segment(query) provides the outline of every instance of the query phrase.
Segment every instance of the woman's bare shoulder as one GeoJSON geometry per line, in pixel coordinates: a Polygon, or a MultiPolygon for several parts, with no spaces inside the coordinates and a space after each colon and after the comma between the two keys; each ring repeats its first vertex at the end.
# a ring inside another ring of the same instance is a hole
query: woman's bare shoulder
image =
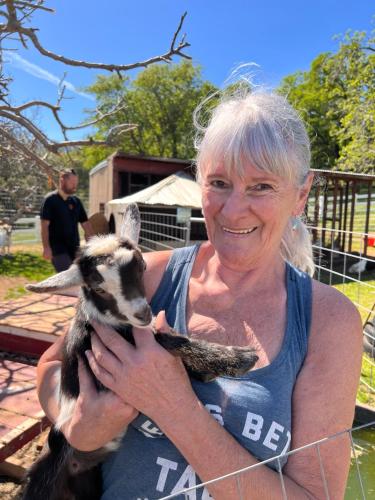
{"type": "Polygon", "coordinates": [[[144,277],[146,292],[147,300],[150,301],[155,293],[160,283],[168,262],[170,258],[172,251],[167,249],[166,251],[152,252],[143,253],[143,257],[146,263],[146,269],[144,277]]]}
{"type": "MultiPolygon", "coordinates": [[[[352,426],[357,389],[360,375],[362,351],[362,328],[360,316],[353,303],[335,288],[313,281],[313,299],[311,331],[307,354],[296,381],[293,394],[293,426],[292,447],[297,448],[344,431],[352,426]]],[[[344,491],[349,462],[349,443],[346,439],[333,439],[320,448],[321,458],[325,466],[326,477],[330,478],[331,486],[339,492],[344,491]]],[[[319,467],[311,468],[316,456],[313,448],[306,448],[305,450],[290,457],[285,469],[288,475],[301,484],[309,484],[319,492],[321,482],[319,467]]],[[[341,492],[334,497],[341,498],[341,492]]]]}
{"type": "Polygon", "coordinates": [[[358,311],[354,304],[343,294],[335,288],[317,281],[313,280],[312,325],[312,331],[317,335],[321,335],[328,331],[330,332],[330,336],[337,336],[343,338],[344,332],[352,332],[361,333],[361,319],[358,311]]]}
{"type": "Polygon", "coordinates": [[[304,367],[311,367],[315,373],[320,370],[327,375],[331,369],[336,372],[336,376],[346,377],[354,366],[359,366],[362,352],[362,324],[360,315],[356,307],[345,295],[333,287],[314,281],[313,286],[312,318],[309,345],[304,367]]]}

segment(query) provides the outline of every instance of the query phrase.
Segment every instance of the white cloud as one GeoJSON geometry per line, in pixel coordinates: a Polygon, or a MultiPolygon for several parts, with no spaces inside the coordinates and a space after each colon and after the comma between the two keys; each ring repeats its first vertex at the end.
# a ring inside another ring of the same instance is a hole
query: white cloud
{"type": "MultiPolygon", "coordinates": [[[[49,82],[57,86],[59,86],[61,79],[44,69],[28,61],[20,56],[14,52],[7,52],[5,62],[9,62],[13,66],[26,72],[38,78],[49,82]]],[[[67,89],[74,93],[95,102],[95,98],[89,94],[80,91],[71,83],[65,80],[64,83],[67,89]]]]}

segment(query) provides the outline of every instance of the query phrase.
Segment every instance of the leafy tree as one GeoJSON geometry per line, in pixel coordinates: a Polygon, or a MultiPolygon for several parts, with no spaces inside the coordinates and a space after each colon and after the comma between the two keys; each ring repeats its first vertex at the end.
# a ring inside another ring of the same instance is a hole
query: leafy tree
{"type": "Polygon", "coordinates": [[[312,164],[314,168],[329,169],[333,168],[343,170],[369,173],[375,169],[375,152],[374,148],[375,126],[375,58],[374,35],[369,36],[364,32],[348,32],[341,42],[337,52],[320,54],[313,62],[309,71],[296,73],[285,77],[279,89],[300,112],[307,124],[312,144],[312,164]]]}
{"type": "MultiPolygon", "coordinates": [[[[138,124],[124,136],[120,142],[121,149],[129,153],[162,157],[170,157],[186,159],[194,157],[193,137],[194,133],[192,116],[195,108],[201,100],[216,89],[211,83],[202,79],[200,68],[186,61],[180,63],[167,66],[155,65],[144,70],[132,81],[128,78],[121,79],[116,75],[98,77],[95,83],[85,90],[95,95],[98,106],[104,113],[119,101],[125,101],[126,105],[123,110],[115,115],[107,117],[96,124],[97,131],[96,138],[100,140],[109,130],[120,124],[138,124]]],[[[90,167],[108,155],[110,150],[106,148],[99,149],[88,148],[83,152],[85,164],[90,167]]]]}

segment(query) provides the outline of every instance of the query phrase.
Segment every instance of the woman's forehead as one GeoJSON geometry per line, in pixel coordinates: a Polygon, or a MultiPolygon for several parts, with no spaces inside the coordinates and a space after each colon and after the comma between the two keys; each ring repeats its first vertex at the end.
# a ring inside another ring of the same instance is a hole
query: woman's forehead
{"type": "Polygon", "coordinates": [[[202,174],[203,178],[207,178],[213,176],[222,176],[228,178],[239,178],[245,181],[250,179],[256,181],[280,181],[278,182],[286,181],[286,179],[274,173],[259,169],[250,162],[241,162],[241,165],[228,165],[223,162],[212,162],[203,169],[202,174]]]}

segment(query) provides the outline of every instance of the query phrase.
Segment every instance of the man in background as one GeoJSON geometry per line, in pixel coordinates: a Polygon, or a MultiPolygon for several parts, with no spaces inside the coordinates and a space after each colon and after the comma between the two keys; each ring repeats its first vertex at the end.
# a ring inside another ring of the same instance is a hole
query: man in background
{"type": "Polygon", "coordinates": [[[68,269],[75,257],[77,250],[80,245],[80,241],[78,229],[78,222],[82,226],[86,240],[93,235],[93,232],[85,210],[79,198],[73,194],[77,191],[78,181],[78,177],[74,170],[61,170],[59,178],[59,189],[46,195],[42,204],[40,213],[41,223],[41,235],[43,247],[43,257],[48,260],[51,260],[57,272],[68,269]]]}

